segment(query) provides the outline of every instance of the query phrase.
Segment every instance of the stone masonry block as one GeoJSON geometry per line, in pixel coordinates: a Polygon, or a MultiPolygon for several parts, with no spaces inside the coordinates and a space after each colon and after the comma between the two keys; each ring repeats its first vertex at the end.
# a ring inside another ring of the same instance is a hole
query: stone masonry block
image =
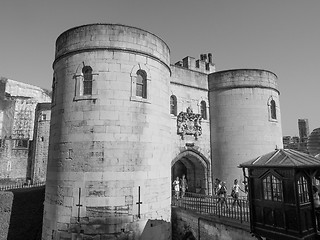
{"type": "Polygon", "coordinates": [[[120,72],[120,64],[118,63],[109,63],[108,66],[108,70],[111,72],[120,72]]]}
{"type": "Polygon", "coordinates": [[[121,63],[121,72],[124,73],[131,73],[133,67],[132,64],[127,64],[121,63]]]}
{"type": "Polygon", "coordinates": [[[70,207],[73,206],[74,202],[74,198],[72,197],[65,197],[64,195],[63,199],[64,205],[68,207],[69,205],[70,207]]]}
{"type": "Polygon", "coordinates": [[[121,206],[125,205],[125,197],[86,197],[85,200],[85,205],[88,206],[98,207],[111,206],[121,206]]]}
{"type": "Polygon", "coordinates": [[[70,216],[71,214],[71,209],[72,211],[71,207],[66,207],[58,205],[56,207],[56,211],[57,215],[66,216],[70,216]]]}
{"type": "Polygon", "coordinates": [[[118,117],[118,112],[112,111],[100,111],[100,115],[99,119],[102,120],[102,119],[105,120],[118,120],[119,116],[118,117]]]}

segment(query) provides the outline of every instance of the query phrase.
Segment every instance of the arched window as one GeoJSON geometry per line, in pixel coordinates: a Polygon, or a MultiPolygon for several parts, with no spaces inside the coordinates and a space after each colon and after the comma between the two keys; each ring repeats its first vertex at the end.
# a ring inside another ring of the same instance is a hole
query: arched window
{"type": "Polygon", "coordinates": [[[283,199],[282,187],[282,183],[279,179],[274,176],[270,174],[267,176],[262,180],[263,184],[263,197],[265,200],[278,201],[282,201],[283,199]]]}
{"type": "Polygon", "coordinates": [[[83,80],[83,95],[92,95],[92,68],[89,66],[85,66],[82,68],[83,80]]]}
{"type": "Polygon", "coordinates": [[[271,118],[273,119],[277,119],[276,114],[276,104],[274,100],[272,100],[271,99],[270,104],[271,118]]]}
{"type": "Polygon", "coordinates": [[[207,119],[207,115],[206,102],[205,101],[201,101],[200,106],[200,113],[202,118],[206,120],[207,119]]]}
{"type": "Polygon", "coordinates": [[[142,97],[143,98],[147,98],[147,75],[145,71],[140,69],[136,72],[137,77],[136,82],[136,96],[142,97]]]}
{"type": "Polygon", "coordinates": [[[171,95],[170,98],[170,114],[171,114],[175,116],[177,116],[177,99],[175,95],[171,95]]]}

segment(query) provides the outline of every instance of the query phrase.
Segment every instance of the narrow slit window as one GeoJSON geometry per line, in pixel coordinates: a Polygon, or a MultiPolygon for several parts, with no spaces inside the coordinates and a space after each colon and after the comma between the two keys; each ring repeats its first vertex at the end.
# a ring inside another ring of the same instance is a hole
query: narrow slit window
{"type": "Polygon", "coordinates": [[[56,93],[56,84],[57,86],[55,77],[53,78],[52,87],[52,105],[56,104],[55,103],[56,95],[55,97],[56,93]]]}
{"type": "Polygon", "coordinates": [[[274,100],[271,100],[270,104],[271,118],[273,119],[277,119],[276,112],[276,104],[274,100]]]}
{"type": "Polygon", "coordinates": [[[205,121],[207,118],[206,102],[205,101],[201,101],[200,106],[200,112],[201,116],[205,121]]]}
{"type": "Polygon", "coordinates": [[[170,114],[171,114],[175,116],[177,116],[177,99],[175,95],[171,95],[170,98],[170,114]]]}

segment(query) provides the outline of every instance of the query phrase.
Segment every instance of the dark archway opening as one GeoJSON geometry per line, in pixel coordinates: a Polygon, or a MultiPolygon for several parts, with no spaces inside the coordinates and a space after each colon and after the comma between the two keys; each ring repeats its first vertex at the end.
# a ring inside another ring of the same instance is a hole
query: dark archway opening
{"type": "Polygon", "coordinates": [[[178,176],[180,180],[184,174],[185,175],[188,183],[188,192],[198,193],[205,194],[210,194],[209,185],[208,167],[207,164],[200,156],[195,153],[190,153],[186,152],[179,155],[174,161],[171,169],[172,173],[171,177],[172,183],[178,176]]]}

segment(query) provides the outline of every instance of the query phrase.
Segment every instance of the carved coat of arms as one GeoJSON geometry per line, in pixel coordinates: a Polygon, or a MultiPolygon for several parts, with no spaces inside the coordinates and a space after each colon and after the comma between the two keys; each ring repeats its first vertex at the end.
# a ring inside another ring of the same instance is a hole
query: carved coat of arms
{"type": "Polygon", "coordinates": [[[182,139],[184,139],[184,135],[194,135],[194,136],[197,141],[198,137],[202,134],[201,122],[202,118],[200,114],[196,114],[192,111],[191,107],[188,107],[186,112],[180,112],[178,116],[177,117],[177,133],[179,136],[180,134],[182,139]]]}

